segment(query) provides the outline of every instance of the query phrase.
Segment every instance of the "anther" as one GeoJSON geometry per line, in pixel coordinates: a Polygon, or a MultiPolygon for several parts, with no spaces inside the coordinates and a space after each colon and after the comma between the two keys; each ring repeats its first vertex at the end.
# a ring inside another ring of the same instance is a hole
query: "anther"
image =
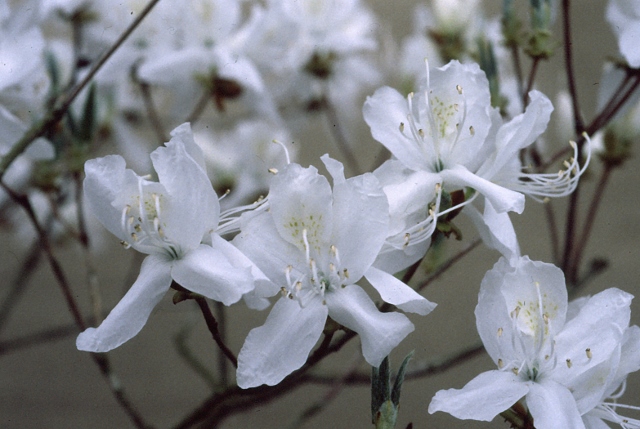
{"type": "Polygon", "coordinates": [[[404,131],[404,127],[405,127],[403,122],[401,122],[399,126],[399,129],[402,134],[404,131]]]}
{"type": "Polygon", "coordinates": [[[276,175],[278,172],[279,171],[275,168],[269,168],[268,171],[270,173],[276,175]]]}
{"type": "Polygon", "coordinates": [[[571,368],[572,366],[572,364],[571,359],[566,359],[566,363],[568,368],[571,368]]]}
{"type": "Polygon", "coordinates": [[[343,271],[344,277],[348,279],[349,277],[349,273],[346,267],[345,269],[344,267],[343,271]]]}
{"type": "Polygon", "coordinates": [[[424,133],[423,129],[419,129],[418,132],[420,136],[420,137],[424,138],[425,137],[425,133],[424,133]]]}
{"type": "Polygon", "coordinates": [[[473,126],[470,126],[469,129],[470,135],[473,136],[475,135],[475,130],[473,126]]]}
{"type": "Polygon", "coordinates": [[[590,348],[587,348],[586,351],[586,355],[588,359],[591,359],[592,357],[592,353],[590,348]]]}
{"type": "Polygon", "coordinates": [[[501,326],[499,329],[498,327],[497,336],[500,337],[503,335],[503,329],[501,326]]]}

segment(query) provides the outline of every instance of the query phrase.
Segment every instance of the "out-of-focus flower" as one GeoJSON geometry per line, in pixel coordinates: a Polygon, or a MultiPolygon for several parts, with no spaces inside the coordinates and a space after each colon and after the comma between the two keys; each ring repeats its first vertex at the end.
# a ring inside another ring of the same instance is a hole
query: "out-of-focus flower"
{"type": "Polygon", "coordinates": [[[618,39],[618,45],[621,53],[632,68],[640,68],[640,3],[634,0],[610,0],[606,12],[606,17],[610,24],[618,39]]]}
{"type": "Polygon", "coordinates": [[[122,241],[125,246],[149,254],[143,262],[139,276],[127,293],[98,328],[89,328],[79,335],[76,343],[79,350],[104,352],[119,346],[137,334],[145,324],[152,310],[168,290],[173,280],[189,290],[229,305],[234,303],[254,288],[254,276],[258,271],[243,254],[217,234],[220,215],[218,199],[205,172],[203,153],[193,139],[189,124],[183,124],[172,132],[172,140],[150,154],[160,182],[153,182],[125,168],[125,161],[121,156],[115,155],[88,161],[85,165],[86,178],[84,184],[85,196],[94,214],[107,229],[122,241]],[[203,239],[211,244],[202,244],[203,239]]]}
{"type": "Polygon", "coordinates": [[[304,168],[292,163],[274,177],[268,198],[270,210],[252,217],[233,241],[275,284],[280,285],[283,297],[278,300],[263,326],[253,329],[247,337],[238,357],[237,381],[240,387],[247,388],[263,384],[274,385],[304,364],[310,351],[321,335],[328,317],[360,334],[364,358],[373,366],[378,366],[382,360],[414,327],[402,313],[381,313],[362,288],[356,284],[364,275],[380,293],[384,300],[406,310],[423,314],[429,313],[435,306],[391,275],[371,267],[387,235],[388,209],[386,198],[374,176],[369,174],[345,180],[340,163],[325,156],[324,160],[334,179],[333,192],[327,180],[312,167],[304,168]]]}

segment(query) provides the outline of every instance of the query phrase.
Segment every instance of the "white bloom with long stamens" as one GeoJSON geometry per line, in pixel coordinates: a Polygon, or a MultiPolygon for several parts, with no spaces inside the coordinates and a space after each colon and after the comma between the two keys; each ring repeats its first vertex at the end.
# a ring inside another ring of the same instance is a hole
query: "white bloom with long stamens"
{"type": "Polygon", "coordinates": [[[193,139],[189,124],[184,124],[172,131],[172,140],[150,154],[160,182],[153,182],[125,168],[125,161],[121,156],[115,155],[88,161],[85,165],[86,178],[84,184],[85,197],[94,214],[107,229],[122,241],[124,246],[148,254],[142,265],[138,278],[127,293],[98,328],[89,328],[79,335],[76,342],[78,349],[95,352],[106,352],[129,340],[141,330],[153,309],[169,289],[172,279],[189,290],[229,305],[234,303],[253,289],[255,279],[266,280],[244,255],[216,233],[220,216],[218,199],[205,172],[203,154],[193,139]],[[202,244],[203,239],[211,244],[202,244]]]}
{"type": "MultiPolygon", "coordinates": [[[[537,199],[567,195],[575,189],[578,179],[585,167],[579,168],[576,148],[574,156],[558,174],[533,174],[524,169],[519,160],[519,151],[533,143],[545,129],[553,108],[546,96],[536,90],[530,93],[530,102],[525,112],[504,124],[496,108],[492,108],[488,80],[477,64],[463,64],[453,61],[441,68],[427,70],[426,78],[420,91],[405,98],[394,89],[387,87],[380,88],[365,102],[363,113],[374,138],[380,142],[409,170],[426,172],[421,181],[433,181],[434,176],[446,192],[466,188],[473,189],[473,195],[455,209],[469,203],[480,194],[486,199],[484,220],[487,225],[511,225],[506,212],[522,213],[524,207],[524,195],[529,195],[537,199]]],[[[490,230],[500,247],[511,247],[507,253],[520,254],[513,246],[513,234],[490,230]]]]}
{"type": "Polygon", "coordinates": [[[247,388],[263,384],[274,385],[304,364],[310,351],[321,335],[328,317],[360,334],[364,358],[373,366],[377,366],[401,340],[413,330],[413,324],[401,313],[381,313],[362,288],[356,284],[364,276],[380,293],[384,300],[405,310],[423,314],[429,313],[435,306],[396,278],[371,266],[386,239],[389,219],[387,200],[374,176],[369,174],[345,180],[340,163],[325,156],[324,161],[334,180],[333,191],[326,179],[312,167],[304,168],[292,163],[275,175],[268,198],[269,210],[251,218],[232,242],[244,253],[252,259],[271,281],[281,287],[282,296],[273,308],[264,325],[250,332],[238,356],[237,382],[240,387],[247,388]]]}
{"type": "Polygon", "coordinates": [[[482,281],[478,304],[475,311],[478,331],[486,349],[498,369],[482,373],[461,389],[450,389],[437,392],[429,407],[429,412],[444,411],[458,418],[489,421],[524,397],[537,429],[585,428],[581,415],[589,409],[589,402],[602,397],[606,387],[600,369],[619,351],[624,331],[629,323],[631,295],[613,287],[588,299],[573,318],[567,318],[567,293],[562,271],[553,265],[531,261],[526,257],[520,257],[513,267],[503,258],[487,273],[482,281]]]}

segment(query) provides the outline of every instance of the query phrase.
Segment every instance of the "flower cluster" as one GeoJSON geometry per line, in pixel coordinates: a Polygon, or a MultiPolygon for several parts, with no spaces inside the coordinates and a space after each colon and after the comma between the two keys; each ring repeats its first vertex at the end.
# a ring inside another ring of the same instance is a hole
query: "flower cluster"
{"type": "MultiPolygon", "coordinates": [[[[552,0],[530,1],[530,27],[524,30],[512,0],[504,1],[501,19],[483,19],[479,1],[436,0],[415,9],[413,34],[396,46],[383,24],[363,0],[180,0],[107,2],[96,0],[0,1],[0,225],[23,226],[25,208],[41,242],[33,252],[47,252],[79,327],[76,349],[100,354],[119,347],[140,333],[163,298],[173,291],[173,303],[195,299],[221,352],[235,368],[235,384],[230,383],[224,362],[215,397],[224,409],[226,397],[246,398],[294,385],[314,366],[355,336],[361,344],[356,353],[374,369],[372,412],[376,427],[393,427],[409,356],[402,365],[393,389],[389,385],[389,356],[419,325],[416,321],[437,309],[417,280],[440,269],[446,238],[478,235],[477,243],[496,251],[500,258],[481,281],[475,314],[477,331],[496,368],[480,374],[460,389],[439,390],[427,406],[430,414],[441,411],[459,419],[490,421],[500,415],[520,429],[604,429],[612,422],[624,428],[640,428],[640,420],[621,415],[635,406],[618,404],[629,374],[640,369],[640,327],[631,324],[631,295],[615,287],[569,302],[569,295],[604,266],[597,259],[584,277],[580,263],[602,195],[595,195],[586,216],[579,215],[578,189],[596,151],[604,169],[595,193],[602,192],[612,171],[628,159],[639,132],[640,1],[610,0],[605,13],[623,55],[603,75],[598,113],[589,123],[580,112],[570,54],[566,55],[570,102],[556,104],[559,119],[576,139],[551,146],[544,136],[555,108],[536,81],[538,67],[558,46],[551,36],[556,13],[552,0]],[[94,310],[97,326],[88,328],[50,250],[58,236],[76,238],[88,254],[97,231],[84,218],[84,209],[124,246],[145,255],[137,278],[104,320],[98,304],[94,310]],[[524,213],[527,198],[540,203],[570,195],[565,242],[561,243],[553,209],[547,211],[556,266],[524,257],[511,215],[524,213]],[[262,322],[247,327],[238,344],[228,348],[206,300],[216,301],[219,316],[235,304],[263,312],[262,322]],[[344,164],[326,153],[318,166],[304,166],[296,159],[317,159],[326,140],[340,148],[344,164]],[[527,78],[520,57],[526,53],[531,69],[527,78]],[[351,145],[365,135],[371,147],[351,145]],[[470,221],[459,228],[458,215],[470,221]]],[[[105,356],[95,359],[114,385],[105,356]]],[[[136,422],[118,385],[112,389],[136,422]]],[[[341,382],[363,379],[350,372],[341,382]]],[[[562,43],[571,51],[570,30],[562,43]]]]}

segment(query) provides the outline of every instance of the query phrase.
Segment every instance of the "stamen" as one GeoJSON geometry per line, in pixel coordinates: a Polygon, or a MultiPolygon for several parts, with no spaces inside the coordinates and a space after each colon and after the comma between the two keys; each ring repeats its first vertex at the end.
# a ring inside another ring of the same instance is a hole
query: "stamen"
{"type": "Polygon", "coordinates": [[[572,364],[571,359],[566,359],[566,363],[568,368],[571,368],[572,366],[572,364]]]}
{"type": "Polygon", "coordinates": [[[404,127],[405,127],[403,122],[401,122],[399,126],[399,129],[402,134],[404,131],[404,127]]]}
{"type": "Polygon", "coordinates": [[[279,171],[275,168],[270,168],[269,167],[268,172],[274,175],[276,175],[278,172],[279,171]]]}
{"type": "Polygon", "coordinates": [[[592,352],[590,348],[587,348],[586,351],[586,355],[588,359],[591,359],[592,357],[592,352]]]}
{"type": "Polygon", "coordinates": [[[285,145],[281,142],[275,139],[271,141],[272,142],[279,145],[283,148],[285,155],[287,165],[291,164],[289,152],[285,145]]]}

